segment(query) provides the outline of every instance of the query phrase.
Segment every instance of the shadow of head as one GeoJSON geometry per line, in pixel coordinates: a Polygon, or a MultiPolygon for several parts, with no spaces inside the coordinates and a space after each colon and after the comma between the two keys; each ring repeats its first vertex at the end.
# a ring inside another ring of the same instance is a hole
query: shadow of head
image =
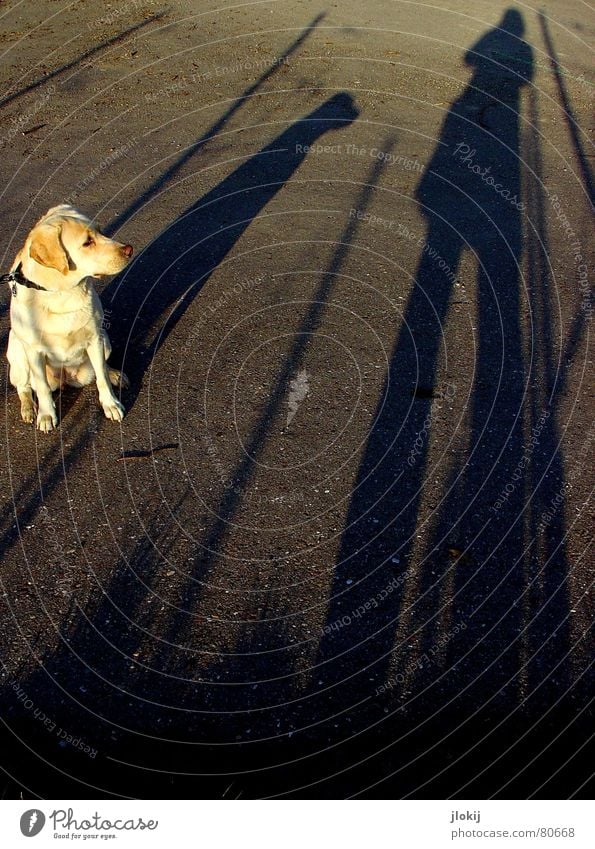
{"type": "Polygon", "coordinates": [[[523,40],[525,25],[522,14],[514,8],[509,8],[504,14],[498,25],[484,34],[465,55],[465,63],[475,69],[474,85],[498,96],[499,100],[506,99],[502,85],[513,90],[529,81],[533,75],[533,63],[531,47],[523,40]]]}
{"type": "Polygon", "coordinates": [[[523,17],[517,9],[513,8],[509,8],[503,15],[500,25],[501,30],[520,37],[524,34],[525,28],[523,17]]]}
{"type": "Polygon", "coordinates": [[[339,128],[355,120],[359,114],[358,110],[351,95],[345,92],[340,92],[332,97],[311,113],[306,120],[311,120],[324,121],[328,123],[327,129],[339,128]]]}

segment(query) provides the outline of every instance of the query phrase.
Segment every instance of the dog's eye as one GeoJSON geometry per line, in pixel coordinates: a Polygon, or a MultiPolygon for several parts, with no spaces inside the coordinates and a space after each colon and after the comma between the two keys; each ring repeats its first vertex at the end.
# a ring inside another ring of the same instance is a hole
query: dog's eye
{"type": "Polygon", "coordinates": [[[89,236],[88,236],[86,240],[83,244],[83,247],[88,247],[93,245],[94,244],[94,240],[93,237],[89,236]]]}

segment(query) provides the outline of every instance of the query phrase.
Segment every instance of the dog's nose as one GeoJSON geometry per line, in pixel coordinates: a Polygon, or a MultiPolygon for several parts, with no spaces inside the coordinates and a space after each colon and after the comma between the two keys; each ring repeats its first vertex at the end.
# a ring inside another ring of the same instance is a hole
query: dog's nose
{"type": "Polygon", "coordinates": [[[129,244],[123,246],[122,251],[125,255],[125,256],[129,258],[132,256],[133,252],[133,246],[129,244]]]}

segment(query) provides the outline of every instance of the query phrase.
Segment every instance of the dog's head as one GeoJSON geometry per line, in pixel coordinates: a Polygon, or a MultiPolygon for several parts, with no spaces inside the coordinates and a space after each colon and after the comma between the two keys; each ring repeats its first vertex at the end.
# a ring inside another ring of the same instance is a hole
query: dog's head
{"type": "Polygon", "coordinates": [[[53,208],[38,222],[28,236],[22,256],[26,271],[31,269],[31,263],[24,260],[33,260],[40,268],[36,267],[37,276],[51,274],[52,283],[63,284],[66,289],[75,279],[80,280],[86,277],[102,277],[115,274],[123,270],[129,262],[133,252],[132,246],[115,241],[103,235],[91,222],[88,218],[69,205],[63,205],[53,208]]]}

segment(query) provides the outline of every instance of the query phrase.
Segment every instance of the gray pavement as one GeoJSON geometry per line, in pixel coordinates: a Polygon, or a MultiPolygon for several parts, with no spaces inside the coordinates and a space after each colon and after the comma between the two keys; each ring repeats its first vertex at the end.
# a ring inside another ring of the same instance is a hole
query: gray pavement
{"type": "MultiPolygon", "coordinates": [[[[5,4],[0,17],[0,114],[2,270],[6,270],[32,224],[49,207],[67,199],[135,247],[135,260],[119,278],[99,285],[114,350],[112,358],[132,379],[121,426],[103,419],[93,387],[61,394],[59,430],[45,436],[20,422],[16,392],[4,381],[1,545],[3,797],[447,797],[581,796],[589,770],[584,744],[591,732],[593,401],[590,341],[592,302],[587,270],[592,242],[592,13],[578,0],[540,4],[374,2],[217,4],[192,2],[63,3],[5,4]]],[[[8,330],[9,287],[0,294],[3,346],[8,330]]]]}

